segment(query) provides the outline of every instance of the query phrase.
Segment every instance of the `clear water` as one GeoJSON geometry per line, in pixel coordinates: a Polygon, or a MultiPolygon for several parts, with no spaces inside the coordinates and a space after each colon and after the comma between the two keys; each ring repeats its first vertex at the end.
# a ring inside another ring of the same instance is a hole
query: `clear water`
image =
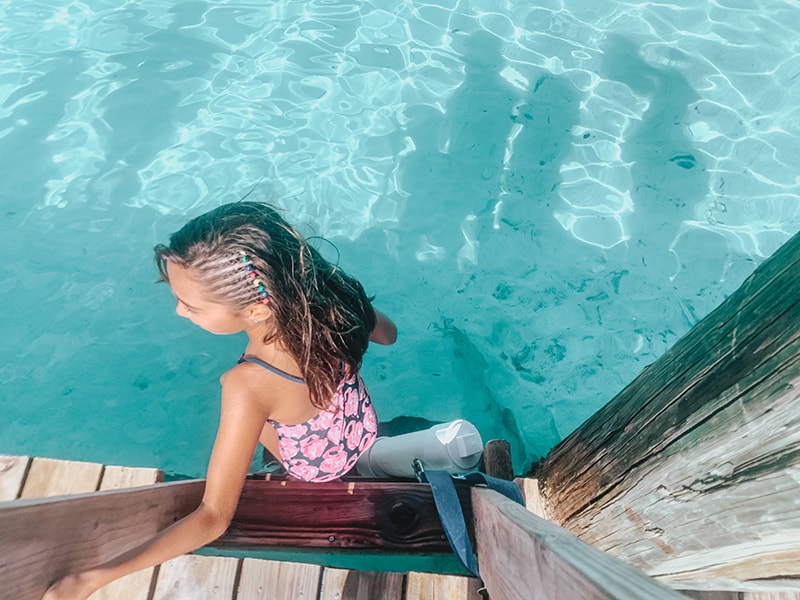
{"type": "Polygon", "coordinates": [[[363,369],[383,421],[401,417],[441,421],[463,416],[477,424],[485,437],[510,439],[518,472],[573,430],[739,285],[755,266],[800,228],[800,53],[800,4],[795,0],[646,2],[441,0],[396,2],[300,1],[137,2],[0,0],[0,289],[3,295],[0,361],[0,452],[152,466],[187,475],[203,474],[217,420],[219,376],[238,356],[243,339],[214,337],[175,317],[170,293],[155,281],[151,248],[193,215],[248,193],[286,208],[293,221],[336,242],[343,261],[400,327],[401,339],[394,347],[371,349],[363,369]]]}

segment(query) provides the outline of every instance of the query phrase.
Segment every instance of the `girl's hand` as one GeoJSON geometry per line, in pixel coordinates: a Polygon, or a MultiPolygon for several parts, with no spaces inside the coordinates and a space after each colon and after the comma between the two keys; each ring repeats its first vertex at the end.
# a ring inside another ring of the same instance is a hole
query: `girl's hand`
{"type": "Polygon", "coordinates": [[[370,342],[377,343],[383,345],[391,345],[396,341],[397,335],[397,330],[395,325],[388,317],[377,310],[373,309],[376,317],[376,324],[370,336],[370,342]]]}
{"type": "Polygon", "coordinates": [[[89,584],[86,577],[82,574],[70,575],[66,576],[51,586],[45,593],[42,600],[86,600],[94,590],[89,584]]]}

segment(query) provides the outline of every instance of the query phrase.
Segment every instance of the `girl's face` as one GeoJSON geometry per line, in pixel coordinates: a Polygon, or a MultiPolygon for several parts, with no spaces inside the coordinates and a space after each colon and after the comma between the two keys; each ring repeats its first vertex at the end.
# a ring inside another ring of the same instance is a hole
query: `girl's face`
{"type": "Polygon", "coordinates": [[[167,261],[167,273],[170,287],[177,300],[176,313],[180,316],[188,319],[201,328],[212,333],[221,335],[237,333],[252,325],[251,321],[240,311],[235,311],[227,305],[207,300],[200,284],[193,279],[187,269],[167,261]]]}

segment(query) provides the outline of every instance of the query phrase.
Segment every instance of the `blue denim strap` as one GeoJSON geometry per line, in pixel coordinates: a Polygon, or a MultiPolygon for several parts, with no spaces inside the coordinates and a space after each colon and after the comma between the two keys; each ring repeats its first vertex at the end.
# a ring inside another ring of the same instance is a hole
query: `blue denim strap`
{"type": "Polygon", "coordinates": [[[433,496],[445,534],[452,549],[464,567],[476,577],[480,578],[477,562],[472,546],[462,509],[455,488],[454,481],[465,481],[471,485],[485,485],[490,488],[518,503],[524,505],[524,499],[520,490],[514,482],[500,479],[477,472],[461,477],[455,477],[444,471],[423,471],[420,475],[420,479],[430,484],[433,496]]]}

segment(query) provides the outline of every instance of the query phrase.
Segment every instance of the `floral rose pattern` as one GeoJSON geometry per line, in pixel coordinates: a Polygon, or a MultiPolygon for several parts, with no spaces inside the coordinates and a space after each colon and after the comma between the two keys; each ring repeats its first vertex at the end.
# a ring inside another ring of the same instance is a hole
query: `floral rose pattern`
{"type": "Polygon", "coordinates": [[[270,420],[278,435],[281,461],[289,476],[305,481],[322,482],[337,479],[352,469],[360,455],[371,446],[377,436],[377,418],[368,392],[360,376],[348,373],[340,383],[335,394],[332,407],[321,412],[309,421],[298,425],[286,425],[270,420]]]}

